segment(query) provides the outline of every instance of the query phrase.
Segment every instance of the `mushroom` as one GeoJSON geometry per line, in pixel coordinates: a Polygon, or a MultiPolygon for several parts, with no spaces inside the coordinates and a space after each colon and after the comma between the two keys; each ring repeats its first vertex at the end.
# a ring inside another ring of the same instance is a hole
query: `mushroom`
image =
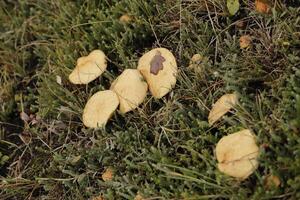
{"type": "Polygon", "coordinates": [[[104,90],[106,91],[101,91],[94,94],[87,102],[83,111],[83,122],[86,127],[95,128],[100,128],[104,126],[113,113],[117,108],[119,104],[119,100],[117,94],[114,92],[110,90],[104,90]]]}
{"type": "Polygon", "coordinates": [[[252,40],[250,35],[244,35],[240,37],[239,41],[240,45],[240,48],[243,49],[247,48],[251,46],[251,42],[252,40]]]}
{"type": "Polygon", "coordinates": [[[237,103],[238,102],[238,98],[236,93],[232,93],[234,94],[226,94],[224,95],[220,98],[217,101],[213,106],[210,112],[208,117],[208,121],[210,126],[220,119],[220,118],[233,108],[237,103]]]}
{"type": "Polygon", "coordinates": [[[107,64],[106,57],[104,53],[100,50],[93,50],[88,56],[84,56],[77,59],[77,64],[75,68],[71,73],[69,76],[69,80],[74,84],[87,84],[92,81],[96,79],[98,77],[106,70],[107,64]]]}
{"type": "Polygon", "coordinates": [[[112,180],[114,175],[114,171],[113,168],[109,167],[103,172],[102,177],[102,179],[105,181],[111,181],[112,180]]]}
{"type": "Polygon", "coordinates": [[[149,86],[150,91],[155,98],[161,98],[167,94],[176,84],[177,66],[176,60],[174,56],[168,49],[162,48],[156,48],[144,54],[139,60],[137,69],[139,70],[146,80],[149,86]]]}
{"type": "Polygon", "coordinates": [[[125,113],[130,111],[138,107],[143,101],[147,94],[148,86],[146,82],[144,81],[143,77],[139,71],[135,69],[126,69],[112,84],[110,90],[114,91],[117,95],[119,99],[120,104],[119,108],[121,113],[125,113]]]}
{"type": "Polygon", "coordinates": [[[258,166],[257,158],[259,153],[259,148],[256,143],[255,137],[254,136],[249,129],[244,129],[244,130],[225,136],[217,143],[216,150],[216,155],[218,162],[218,169],[222,172],[226,174],[242,180],[246,178],[255,171],[258,166]]]}
{"type": "Polygon", "coordinates": [[[124,23],[128,23],[132,21],[132,17],[130,15],[126,14],[123,15],[119,18],[120,22],[124,23]]]}

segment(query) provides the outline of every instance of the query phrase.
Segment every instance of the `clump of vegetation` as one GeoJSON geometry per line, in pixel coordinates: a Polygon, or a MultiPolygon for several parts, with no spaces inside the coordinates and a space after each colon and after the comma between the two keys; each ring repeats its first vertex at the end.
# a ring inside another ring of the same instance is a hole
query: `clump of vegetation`
{"type": "Polygon", "coordinates": [[[236,199],[300,199],[300,142],[299,138],[300,122],[300,39],[299,30],[300,10],[298,1],[237,1],[214,0],[170,1],[110,0],[105,1],[25,0],[14,1],[4,0],[0,2],[0,101],[1,105],[0,120],[0,199],[91,199],[95,197],[106,199],[154,199],[198,199],[202,198],[221,199],[231,198],[236,199]],[[108,90],[115,79],[126,69],[136,69],[140,56],[154,48],[167,48],[174,54],[178,67],[177,81],[173,90],[161,99],[157,99],[148,94],[139,108],[123,115],[116,111],[104,128],[97,130],[86,128],[82,122],[82,113],[87,100],[98,91],[108,90]],[[259,167],[245,180],[239,181],[219,171],[214,147],[222,137],[244,129],[251,129],[256,135],[257,143],[261,150],[258,157],[259,167]],[[94,49],[101,49],[108,58],[107,69],[102,75],[87,85],[74,85],[68,79],[79,57],[88,55],[94,49]],[[239,93],[238,103],[232,110],[210,126],[208,116],[213,105],[223,94],[239,93]],[[252,40],[244,49],[240,44],[240,38],[246,35],[252,40]],[[101,175],[108,169],[113,169],[113,175],[106,182],[101,175]],[[201,56],[189,68],[191,58],[197,54],[201,56]]]}

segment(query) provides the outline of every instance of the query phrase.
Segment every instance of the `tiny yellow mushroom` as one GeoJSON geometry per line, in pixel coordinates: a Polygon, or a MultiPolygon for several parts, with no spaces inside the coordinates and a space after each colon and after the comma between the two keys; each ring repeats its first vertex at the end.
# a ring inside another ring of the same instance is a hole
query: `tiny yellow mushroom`
{"type": "Polygon", "coordinates": [[[120,104],[119,108],[121,113],[125,113],[130,111],[136,108],[142,103],[146,96],[147,95],[148,85],[144,80],[143,77],[139,71],[135,69],[127,69],[123,71],[123,72],[112,84],[110,90],[114,91],[118,96],[119,98],[120,104]]]}
{"type": "Polygon", "coordinates": [[[259,147],[257,146],[255,137],[250,130],[244,128],[244,130],[225,136],[217,143],[216,148],[216,155],[218,163],[218,169],[222,172],[228,175],[242,180],[245,179],[255,171],[258,166],[257,158],[259,154],[259,147]]]}
{"type": "Polygon", "coordinates": [[[100,128],[104,126],[117,108],[119,104],[119,100],[117,94],[114,92],[110,90],[104,90],[106,91],[101,91],[94,94],[87,102],[83,112],[83,122],[86,127],[95,128],[100,128]]]}
{"type": "Polygon", "coordinates": [[[92,81],[96,79],[98,77],[105,71],[107,67],[107,63],[105,54],[100,50],[94,50],[87,56],[85,56],[78,58],[76,67],[75,68],[71,73],[69,76],[69,80],[74,84],[87,84],[92,81]]]}
{"type": "Polygon", "coordinates": [[[164,48],[155,48],[148,52],[143,55],[139,60],[138,65],[138,69],[147,81],[151,94],[156,98],[161,98],[171,91],[171,89],[175,86],[176,82],[177,70],[177,65],[176,60],[174,56],[168,49],[164,48]]]}

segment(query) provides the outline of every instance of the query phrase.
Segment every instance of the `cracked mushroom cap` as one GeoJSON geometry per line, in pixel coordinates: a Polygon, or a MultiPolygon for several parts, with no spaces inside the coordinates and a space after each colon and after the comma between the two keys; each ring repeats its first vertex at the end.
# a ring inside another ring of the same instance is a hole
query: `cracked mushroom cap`
{"type": "Polygon", "coordinates": [[[138,65],[138,69],[147,81],[150,91],[155,98],[160,98],[166,95],[176,84],[177,66],[176,60],[174,56],[168,49],[162,48],[156,48],[144,54],[139,60],[138,65]]]}
{"type": "Polygon", "coordinates": [[[244,179],[254,172],[258,166],[257,158],[259,154],[259,147],[257,146],[255,137],[248,128],[244,130],[225,136],[217,143],[216,150],[216,155],[218,162],[218,169],[222,172],[230,176],[240,179],[244,179]]]}
{"type": "Polygon", "coordinates": [[[74,84],[87,84],[92,81],[96,79],[98,77],[106,70],[107,66],[106,56],[105,55],[102,51],[98,50],[93,50],[88,56],[84,56],[77,59],[77,64],[75,68],[71,73],[69,76],[69,80],[74,84]]]}
{"type": "Polygon", "coordinates": [[[119,100],[118,97],[115,92],[114,92],[110,90],[104,90],[106,91],[101,91],[94,94],[87,102],[83,111],[83,122],[86,127],[95,128],[100,128],[104,126],[117,108],[119,104],[119,100]]]}
{"type": "Polygon", "coordinates": [[[136,108],[142,103],[146,96],[147,95],[148,85],[144,80],[143,77],[139,71],[135,69],[126,69],[112,84],[110,90],[114,91],[117,95],[119,98],[120,104],[119,108],[121,113],[125,113],[130,111],[136,108]]]}

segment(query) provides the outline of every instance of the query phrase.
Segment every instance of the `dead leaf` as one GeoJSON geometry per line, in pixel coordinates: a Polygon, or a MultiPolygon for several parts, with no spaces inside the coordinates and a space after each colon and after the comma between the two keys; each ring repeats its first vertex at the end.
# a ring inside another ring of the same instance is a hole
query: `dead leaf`
{"type": "Polygon", "coordinates": [[[25,122],[29,122],[30,121],[30,117],[28,116],[29,115],[24,112],[21,112],[20,114],[20,118],[25,122]]]}
{"type": "Polygon", "coordinates": [[[241,36],[239,40],[241,50],[242,49],[244,49],[250,47],[252,39],[251,38],[249,35],[245,35],[241,36]]]}
{"type": "Polygon", "coordinates": [[[270,12],[271,7],[270,3],[266,0],[255,0],[255,8],[257,12],[262,13],[266,13],[266,14],[270,12]]]}
{"type": "Polygon", "coordinates": [[[19,136],[21,140],[22,140],[24,144],[28,145],[31,141],[32,140],[32,136],[30,132],[28,131],[23,131],[19,136]]]}
{"type": "Polygon", "coordinates": [[[222,172],[228,175],[242,180],[246,178],[253,173],[258,166],[257,158],[259,154],[259,147],[257,146],[255,137],[249,129],[244,129],[244,130],[225,136],[217,143],[216,150],[216,155],[218,162],[218,169],[222,172]]]}
{"type": "Polygon", "coordinates": [[[72,165],[76,165],[80,160],[81,159],[81,155],[80,155],[73,157],[70,161],[70,162],[72,165]]]}
{"type": "Polygon", "coordinates": [[[280,186],[281,182],[279,178],[280,177],[278,177],[274,175],[270,175],[266,177],[264,183],[265,183],[265,187],[268,189],[273,187],[275,186],[277,188],[280,186]]]}
{"type": "Polygon", "coordinates": [[[104,172],[102,175],[102,179],[105,181],[111,181],[113,178],[114,172],[112,168],[110,167],[108,167],[104,172]]]}
{"type": "Polygon", "coordinates": [[[237,94],[235,93],[231,94],[226,94],[224,95],[219,99],[217,101],[213,106],[209,114],[208,119],[209,125],[211,125],[215,123],[217,121],[224,115],[228,112],[237,104],[238,100],[237,94]]]}
{"type": "Polygon", "coordinates": [[[235,23],[235,24],[237,28],[241,29],[245,27],[245,22],[246,21],[240,20],[235,23]]]}
{"type": "Polygon", "coordinates": [[[98,195],[100,196],[93,197],[92,200],[105,200],[102,195],[98,195]]]}
{"type": "Polygon", "coordinates": [[[135,200],[144,200],[144,198],[139,194],[137,194],[134,199],[135,200]]]}
{"type": "Polygon", "coordinates": [[[127,14],[122,15],[119,19],[120,21],[124,23],[128,23],[132,21],[132,17],[129,15],[127,14]]]}
{"type": "Polygon", "coordinates": [[[155,56],[154,56],[150,62],[150,73],[155,74],[153,75],[157,75],[160,70],[163,70],[163,62],[165,62],[166,61],[164,57],[162,55],[161,57],[161,52],[159,51],[158,50],[155,56]]]}

